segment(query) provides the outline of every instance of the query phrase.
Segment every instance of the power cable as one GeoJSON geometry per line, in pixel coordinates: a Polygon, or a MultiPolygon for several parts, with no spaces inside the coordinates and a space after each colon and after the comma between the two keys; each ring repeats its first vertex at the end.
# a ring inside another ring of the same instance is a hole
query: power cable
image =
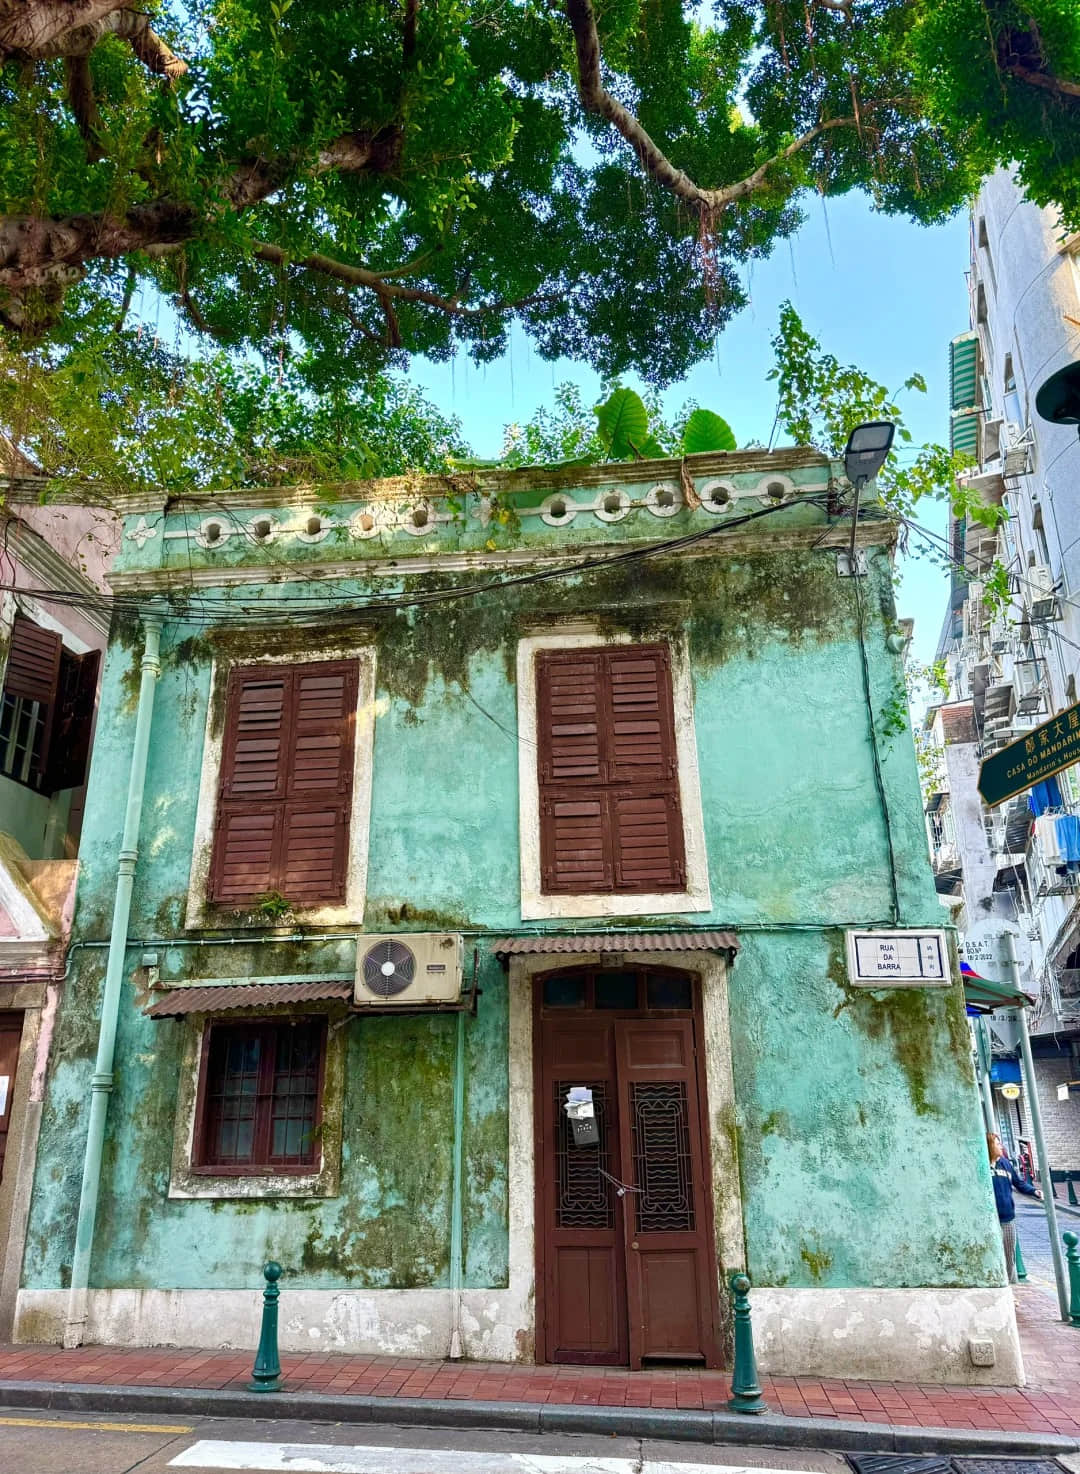
{"type": "MultiPolygon", "coordinates": [[[[266,598],[248,606],[222,597],[201,596],[193,587],[179,592],[173,599],[198,599],[200,612],[195,617],[174,605],[169,616],[179,624],[215,623],[239,628],[266,624],[269,614],[301,615],[307,622],[321,617],[426,607],[558,579],[575,578],[591,572],[637,562],[690,547],[787,509],[791,503],[779,502],[696,532],[616,553],[609,553],[509,577],[444,589],[425,590],[363,600],[337,601],[297,594],[286,599],[266,598]]],[[[104,612],[137,614],[145,609],[149,598],[126,595],[90,596],[69,591],[33,589],[34,597],[75,607],[92,607],[104,612]]],[[[819,494],[800,498],[798,503],[828,507],[826,496],[819,494]]],[[[0,585],[0,590],[15,589],[15,585],[0,585]]]]}

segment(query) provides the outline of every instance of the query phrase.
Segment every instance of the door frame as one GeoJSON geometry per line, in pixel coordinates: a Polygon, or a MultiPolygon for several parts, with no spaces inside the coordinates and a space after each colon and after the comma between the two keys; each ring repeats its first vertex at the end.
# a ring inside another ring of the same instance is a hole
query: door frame
{"type": "MultiPolygon", "coordinates": [[[[701,1157],[708,1178],[703,1184],[707,1237],[714,1247],[715,1272],[709,1277],[712,1323],[716,1329],[714,1346],[703,1364],[711,1368],[730,1364],[731,1332],[727,1295],[720,1295],[720,1280],[744,1266],[741,1195],[734,1131],[734,1087],[731,1063],[726,962],[717,955],[687,957],[687,965],[673,965],[667,953],[663,962],[655,963],[648,954],[569,956],[563,959],[550,955],[515,959],[532,965],[523,970],[529,993],[532,1051],[532,1214],[535,1262],[535,1362],[547,1364],[547,1271],[540,1171],[543,1160],[543,1063],[541,1045],[541,999],[543,978],[556,974],[597,972],[619,965],[620,969],[674,973],[691,978],[693,990],[692,1018],[697,1055],[696,1076],[701,1157]],[[710,1110],[715,1111],[721,1129],[730,1120],[731,1130],[710,1131],[710,1110]],[[734,1188],[733,1192],[720,1192],[721,1183],[734,1188]]],[[[644,1019],[655,1017],[687,1018],[686,1011],[642,1011],[628,1016],[644,1019]]]]}
{"type": "Polygon", "coordinates": [[[0,1341],[11,1341],[27,1230],[44,1091],[44,1072],[38,1068],[42,1032],[51,1033],[51,1023],[59,997],[59,984],[27,979],[7,979],[0,989],[0,1011],[8,1016],[21,1015],[21,1032],[3,1181],[0,1185],[0,1341]]]}

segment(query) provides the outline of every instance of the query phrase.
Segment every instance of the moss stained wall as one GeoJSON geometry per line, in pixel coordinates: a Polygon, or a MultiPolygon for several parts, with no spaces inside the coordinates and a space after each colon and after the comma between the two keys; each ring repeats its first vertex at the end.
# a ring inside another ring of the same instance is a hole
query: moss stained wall
{"type": "MultiPolygon", "coordinates": [[[[837,579],[834,554],[824,549],[649,562],[415,612],[369,617],[363,627],[378,648],[378,699],[365,930],[508,929],[519,924],[515,645],[524,631],[570,615],[645,637],[685,632],[689,640],[713,911],[705,916],[644,918],[639,924],[744,927],[743,953],[732,972],[732,1032],[750,1269],[761,1284],[993,1284],[998,1255],[956,1002],[941,995],[850,995],[838,961],[843,925],[889,921],[892,903],[884,822],[874,782],[850,580],[837,579]],[[913,1171],[940,1162],[941,1192],[912,1212],[913,1171]]],[[[360,1019],[349,1023],[341,1196],[329,1201],[191,1202],[166,1199],[183,1026],[145,1020],[137,938],[179,939],[190,859],[213,652],[257,653],[273,638],[266,628],[241,636],[168,628],[156,704],[118,1049],[92,1285],[229,1286],[256,1283],[261,1259],[272,1252],[297,1286],[443,1286],[448,1275],[453,1018],[360,1019]]],[[[71,1252],[104,951],[77,950],[54,1047],[23,1279],[31,1287],[63,1286],[71,1252]]],[[[484,959],[479,1020],[467,1024],[466,1285],[504,1285],[507,1271],[506,982],[496,962],[484,959]]],[[[138,680],[138,632],[118,629],[109,651],[86,815],[76,934],[83,941],[107,938],[138,680]]],[[[867,647],[903,924],[941,924],[928,862],[910,733],[886,736],[884,711],[900,689],[900,664],[884,644],[893,621],[889,560],[877,553],[865,584],[867,647]]],[[[352,942],[284,943],[265,935],[229,947],[160,947],[165,977],[248,977],[351,970],[352,942]]],[[[402,586],[429,589],[454,582],[428,573],[402,586]]],[[[276,592],[302,599],[315,586],[293,583],[276,592]]],[[[357,599],[386,583],[351,581],[357,599]]]]}

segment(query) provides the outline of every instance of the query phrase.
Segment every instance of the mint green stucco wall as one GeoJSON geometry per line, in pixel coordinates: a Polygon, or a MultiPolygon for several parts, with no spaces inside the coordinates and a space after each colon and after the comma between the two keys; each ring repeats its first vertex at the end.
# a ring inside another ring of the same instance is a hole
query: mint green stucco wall
{"type": "MultiPolygon", "coordinates": [[[[712,1124],[737,1135],[749,1270],[759,1284],[857,1286],[1001,1284],[1002,1260],[980,1139],[960,993],[858,993],[845,983],[842,928],[892,919],[886,831],[874,781],[850,581],[837,579],[833,551],[759,551],[639,564],[632,569],[366,621],[378,653],[378,699],[365,930],[461,930],[498,933],[519,927],[516,702],[513,674],[516,639],[546,616],[575,612],[645,636],[688,635],[713,912],[632,923],[737,929],[743,946],[730,980],[736,1119],[712,1124]]],[[[448,1276],[453,1018],[356,1019],[348,1023],[342,1190],[333,1201],[188,1202],[166,1200],[184,1023],[146,1020],[138,939],[166,941],[182,932],[215,632],[168,626],[156,703],[101,1201],[91,1286],[251,1287],[267,1254],[283,1262],[290,1283],[313,1287],[446,1285],[448,1276]]],[[[53,1050],[23,1277],[29,1288],[63,1287],[70,1263],[105,951],[86,946],[75,952],[53,1050]]],[[[468,1023],[466,1285],[504,1286],[507,1274],[507,982],[500,966],[484,953],[478,1019],[468,1023]]],[[[107,938],[138,680],[138,632],[119,630],[108,652],[84,831],[76,935],[83,943],[107,938]]],[[[868,652],[903,924],[942,923],[928,862],[910,732],[886,735],[883,710],[902,690],[900,664],[884,643],[894,621],[889,558],[875,551],[864,587],[868,652]]],[[[199,949],[157,946],[166,978],[221,978],[352,971],[352,941],[284,945],[253,939],[199,949]]],[[[275,595],[314,596],[317,584],[290,584],[275,595]]],[[[357,598],[384,584],[350,582],[357,598]]]]}

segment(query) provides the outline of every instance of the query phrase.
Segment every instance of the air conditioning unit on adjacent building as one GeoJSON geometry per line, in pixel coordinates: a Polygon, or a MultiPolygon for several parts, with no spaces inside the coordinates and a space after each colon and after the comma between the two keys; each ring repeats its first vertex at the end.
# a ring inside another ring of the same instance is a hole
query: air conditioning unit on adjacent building
{"type": "Polygon", "coordinates": [[[1015,476],[1027,474],[1031,468],[1031,457],[1032,439],[1030,429],[1009,421],[1003,421],[999,438],[1002,466],[1002,474],[1006,476],[1015,476]]]}
{"type": "Polygon", "coordinates": [[[1025,593],[1029,601],[1031,617],[1036,620],[1056,620],[1061,618],[1060,603],[1054,591],[1054,581],[1052,570],[1046,565],[1035,565],[1028,568],[1023,576],[1025,593]]]}
{"type": "Polygon", "coordinates": [[[463,937],[459,934],[397,933],[359,937],[353,1003],[358,1008],[421,1009],[460,1002],[463,968],[463,937]]]}

